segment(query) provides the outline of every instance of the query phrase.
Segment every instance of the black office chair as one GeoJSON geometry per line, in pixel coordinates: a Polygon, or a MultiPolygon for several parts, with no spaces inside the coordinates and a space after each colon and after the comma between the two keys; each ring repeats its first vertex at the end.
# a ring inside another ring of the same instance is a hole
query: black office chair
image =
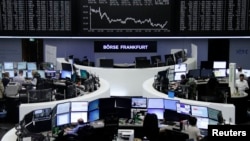
{"type": "Polygon", "coordinates": [[[73,98],[77,96],[76,86],[74,85],[68,85],[66,91],[66,98],[73,98]]]}
{"type": "Polygon", "coordinates": [[[90,125],[86,125],[78,129],[77,135],[78,133],[78,138],[79,140],[90,141],[98,139],[94,133],[94,127],[90,125]]]}
{"type": "Polygon", "coordinates": [[[52,100],[52,90],[50,87],[50,89],[34,90],[29,90],[28,93],[27,99],[28,103],[44,102],[47,102],[52,100]]]}

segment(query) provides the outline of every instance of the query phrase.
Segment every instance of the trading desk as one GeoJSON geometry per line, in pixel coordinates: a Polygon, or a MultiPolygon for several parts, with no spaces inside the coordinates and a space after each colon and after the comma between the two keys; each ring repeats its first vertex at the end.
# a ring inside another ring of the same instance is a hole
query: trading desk
{"type": "MultiPolygon", "coordinates": [[[[148,79],[156,75],[158,73],[157,72],[165,70],[170,68],[173,69],[175,65],[169,66],[156,67],[144,68],[122,68],[124,69],[116,68],[110,68],[92,67],[79,65],[75,65],[76,68],[80,70],[87,70],[87,71],[97,75],[101,78],[102,78],[106,80],[110,83],[110,95],[113,96],[142,96],[142,84],[148,79]]],[[[187,70],[194,69],[195,69],[196,59],[194,58],[188,58],[184,63],[188,64],[187,65],[187,70]]],[[[64,58],[57,58],[57,69],[61,71],[61,63],[67,63],[64,58]]]]}
{"type": "Polygon", "coordinates": [[[221,103],[205,102],[193,100],[186,99],[174,97],[175,98],[169,98],[168,95],[158,91],[153,87],[154,78],[151,78],[147,80],[143,83],[143,97],[152,98],[158,98],[173,99],[178,100],[182,103],[190,104],[191,105],[204,106],[216,109],[221,110],[224,118],[227,122],[230,121],[231,121],[232,124],[235,124],[235,109],[236,111],[234,104],[221,103]]]}
{"type": "Polygon", "coordinates": [[[48,102],[34,103],[21,104],[19,108],[19,121],[27,114],[32,111],[37,109],[52,108],[58,103],[62,103],[68,101],[91,101],[96,99],[110,97],[110,87],[109,83],[105,80],[101,78],[100,79],[100,88],[93,92],[85,95],[83,95],[73,98],[63,100],[55,101],[48,102]]]}

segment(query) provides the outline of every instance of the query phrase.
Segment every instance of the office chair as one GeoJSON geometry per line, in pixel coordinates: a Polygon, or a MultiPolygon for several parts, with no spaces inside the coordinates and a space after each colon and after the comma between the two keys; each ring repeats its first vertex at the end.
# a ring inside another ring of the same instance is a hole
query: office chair
{"type": "Polygon", "coordinates": [[[52,89],[50,88],[51,89],[36,90],[28,90],[28,95],[27,100],[28,98],[28,103],[44,102],[51,101],[52,99],[52,89]]]}
{"type": "Polygon", "coordinates": [[[20,84],[17,82],[12,82],[8,83],[8,84],[5,89],[5,96],[8,97],[15,97],[18,93],[20,89],[20,84]]]}
{"type": "Polygon", "coordinates": [[[72,98],[77,96],[76,86],[74,85],[68,85],[66,91],[66,98],[72,98]]]}

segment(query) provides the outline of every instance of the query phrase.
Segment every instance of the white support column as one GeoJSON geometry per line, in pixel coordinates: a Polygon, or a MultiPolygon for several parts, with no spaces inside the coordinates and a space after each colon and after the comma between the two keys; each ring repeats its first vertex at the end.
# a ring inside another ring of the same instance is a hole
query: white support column
{"type": "Polygon", "coordinates": [[[235,92],[235,82],[236,70],[235,72],[236,68],[236,63],[230,63],[229,66],[229,85],[231,93],[232,96],[235,92]]]}

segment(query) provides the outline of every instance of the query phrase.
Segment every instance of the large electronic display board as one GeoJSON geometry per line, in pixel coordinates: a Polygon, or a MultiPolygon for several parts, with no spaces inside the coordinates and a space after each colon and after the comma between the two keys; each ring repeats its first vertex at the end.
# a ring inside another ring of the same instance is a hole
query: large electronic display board
{"type": "Polygon", "coordinates": [[[57,36],[96,37],[145,37],[200,36],[249,36],[250,24],[249,20],[250,16],[250,1],[246,0],[0,0],[0,36],[57,36]]]}

